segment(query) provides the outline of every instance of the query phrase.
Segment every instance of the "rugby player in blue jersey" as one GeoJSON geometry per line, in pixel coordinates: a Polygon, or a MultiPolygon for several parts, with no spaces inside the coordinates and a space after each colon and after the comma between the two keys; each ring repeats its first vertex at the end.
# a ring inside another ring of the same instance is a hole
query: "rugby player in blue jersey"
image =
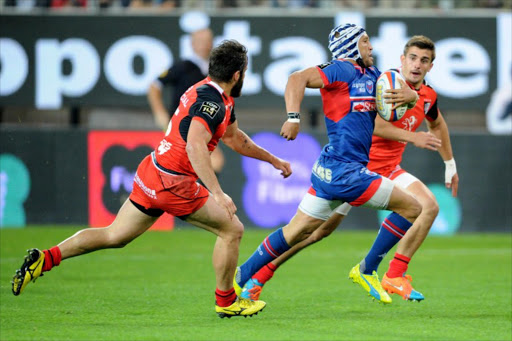
{"type": "MultiPolygon", "coordinates": [[[[306,88],[320,88],[329,142],[323,149],[313,168],[311,177],[312,185],[300,204],[296,214],[288,224],[267,236],[251,257],[237,269],[234,280],[234,286],[237,294],[245,297],[250,289],[245,284],[262,267],[288,250],[294,245],[304,240],[329,218],[340,205],[346,202],[353,206],[361,206],[376,209],[385,209],[393,211],[384,221],[403,235],[412,225],[421,212],[421,205],[411,194],[394,185],[392,181],[367,169],[376,113],[375,102],[375,84],[380,72],[373,64],[372,47],[369,37],[363,28],[353,24],[344,24],[333,29],[329,36],[329,48],[333,55],[331,62],[297,71],[290,75],[285,92],[286,109],[288,113],[288,119],[282,126],[281,135],[288,140],[294,140],[299,132],[300,108],[306,88]]],[[[391,303],[391,298],[382,288],[376,272],[365,274],[358,263],[350,273],[350,277],[375,298],[384,303],[391,303]]],[[[405,85],[387,94],[387,99],[396,106],[415,103],[418,98],[417,93],[405,85]]],[[[395,243],[395,239],[381,242],[383,250],[388,248],[387,243],[395,243]]],[[[375,262],[379,261],[376,248],[375,262]]],[[[370,269],[372,264],[366,264],[370,269]]]]}

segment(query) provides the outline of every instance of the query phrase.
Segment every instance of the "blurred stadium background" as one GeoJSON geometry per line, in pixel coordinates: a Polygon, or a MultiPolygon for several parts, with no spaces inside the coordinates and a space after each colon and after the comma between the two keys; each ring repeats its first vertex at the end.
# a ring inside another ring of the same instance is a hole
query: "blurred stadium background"
{"type": "MultiPolygon", "coordinates": [[[[226,150],[226,164],[220,176],[223,187],[236,201],[241,219],[247,226],[274,228],[288,222],[309,184],[309,170],[320,148],[326,141],[318,92],[309,92],[302,108],[304,119],[302,140],[286,143],[276,137],[285,116],[282,96],[288,75],[295,70],[330,60],[326,44],[328,32],[337,23],[348,21],[364,25],[372,39],[377,65],[381,70],[397,66],[404,43],[411,35],[424,34],[436,41],[437,57],[428,79],[440,96],[440,107],[449,125],[460,178],[459,198],[451,198],[444,186],[444,166],[438,154],[408,147],[402,165],[430,186],[440,202],[441,212],[433,229],[432,234],[452,234],[458,231],[501,231],[510,233],[512,224],[512,162],[510,97],[504,96],[499,115],[488,109],[494,93],[510,85],[512,74],[511,0],[431,0],[420,1],[370,0],[364,1],[288,0],[0,0],[0,227],[21,227],[32,224],[101,226],[109,224],[131,189],[131,180],[138,162],[162,137],[152,118],[146,96],[148,85],[175,60],[187,56],[190,33],[201,27],[210,27],[214,32],[216,42],[228,38],[237,39],[249,48],[250,60],[243,96],[237,102],[237,115],[241,127],[260,143],[291,162],[296,174],[289,180],[276,179],[264,166],[253,164],[226,150]]],[[[351,229],[376,229],[379,213],[353,209],[344,226],[351,229]]],[[[158,225],[163,228],[182,223],[168,218],[158,225]]]]}

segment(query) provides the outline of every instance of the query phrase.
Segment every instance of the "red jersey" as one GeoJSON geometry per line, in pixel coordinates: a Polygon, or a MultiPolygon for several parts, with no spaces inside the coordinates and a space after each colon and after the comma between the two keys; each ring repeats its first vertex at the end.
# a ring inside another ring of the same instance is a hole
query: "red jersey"
{"type": "Polygon", "coordinates": [[[187,138],[190,125],[193,120],[200,122],[211,133],[212,137],[208,144],[209,152],[213,151],[224,134],[228,125],[232,124],[236,119],[234,111],[234,98],[226,95],[220,86],[207,77],[191,87],[181,96],[179,106],[172,117],[165,136],[158,147],[155,150],[156,162],[168,170],[182,174],[198,177],[191,164],[186,151],[187,138]]]}
{"type": "MultiPolygon", "coordinates": [[[[384,176],[388,176],[400,164],[407,142],[394,141],[373,135],[372,140],[372,144],[369,157],[370,159],[367,168],[384,176]]],[[[419,95],[419,99],[414,108],[407,110],[403,117],[399,120],[390,123],[396,127],[413,132],[421,125],[425,117],[431,121],[437,120],[438,115],[437,94],[434,89],[424,83],[417,91],[419,95]]]]}

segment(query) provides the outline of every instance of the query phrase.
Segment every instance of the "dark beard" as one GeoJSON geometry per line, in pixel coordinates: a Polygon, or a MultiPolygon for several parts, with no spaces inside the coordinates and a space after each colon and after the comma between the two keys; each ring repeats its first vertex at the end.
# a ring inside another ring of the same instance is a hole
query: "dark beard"
{"type": "Polygon", "coordinates": [[[357,57],[356,63],[363,68],[367,68],[367,67],[361,57],[359,57],[358,59],[357,57]]]}
{"type": "Polygon", "coordinates": [[[233,87],[231,90],[230,95],[235,98],[239,97],[241,96],[241,92],[243,85],[243,78],[241,77],[233,87]]]}

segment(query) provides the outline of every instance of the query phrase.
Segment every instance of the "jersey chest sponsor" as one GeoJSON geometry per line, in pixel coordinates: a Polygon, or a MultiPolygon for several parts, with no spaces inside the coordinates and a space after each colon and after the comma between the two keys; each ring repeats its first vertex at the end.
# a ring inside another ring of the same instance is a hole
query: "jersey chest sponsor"
{"type": "Polygon", "coordinates": [[[372,95],[374,90],[374,81],[373,81],[369,79],[361,79],[360,81],[356,81],[351,84],[351,91],[350,91],[352,95],[359,95],[363,94],[372,95]]]}
{"type": "Polygon", "coordinates": [[[363,112],[376,111],[376,107],[375,100],[374,98],[354,99],[351,98],[351,112],[363,112]]]}

